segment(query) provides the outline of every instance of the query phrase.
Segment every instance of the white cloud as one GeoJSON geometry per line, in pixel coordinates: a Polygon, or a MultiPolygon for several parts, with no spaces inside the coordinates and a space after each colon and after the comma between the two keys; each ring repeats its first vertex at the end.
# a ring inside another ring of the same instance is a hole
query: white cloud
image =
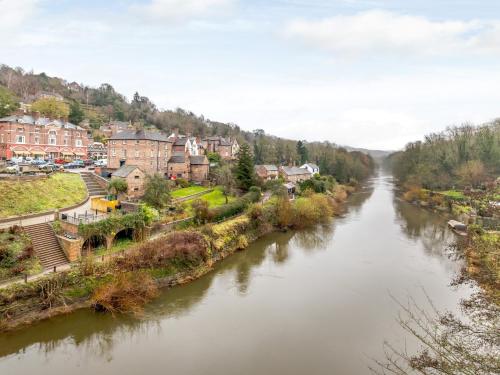
{"type": "Polygon", "coordinates": [[[7,30],[13,27],[17,27],[21,25],[33,15],[36,9],[37,3],[39,3],[39,0],[0,0],[0,29],[5,29],[7,30]]]}
{"type": "Polygon", "coordinates": [[[369,11],[347,16],[340,15],[320,20],[308,20],[300,19],[289,22],[284,28],[284,35],[292,39],[300,40],[309,45],[317,46],[341,55],[350,57],[365,55],[413,55],[436,56],[470,53],[500,53],[500,20],[472,20],[468,21],[456,20],[435,21],[419,16],[405,15],[384,11],[369,11]]]}
{"type": "Polygon", "coordinates": [[[174,22],[187,20],[193,18],[197,19],[213,15],[228,10],[235,0],[153,0],[147,5],[134,5],[131,9],[133,11],[143,15],[151,19],[161,21],[170,21],[174,22]]]}

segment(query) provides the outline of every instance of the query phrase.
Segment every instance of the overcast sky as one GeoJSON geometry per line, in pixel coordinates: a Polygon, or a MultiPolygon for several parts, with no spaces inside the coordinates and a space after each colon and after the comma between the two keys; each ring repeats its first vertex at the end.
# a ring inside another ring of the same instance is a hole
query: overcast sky
{"type": "Polygon", "coordinates": [[[500,1],[462,0],[358,0],[85,0],[0,0],[0,62],[95,86],[107,82],[130,99],[136,90],[148,97],[161,108],[170,109],[181,107],[214,120],[236,123],[246,130],[261,128],[267,133],[295,139],[326,140],[339,144],[380,149],[397,149],[427,133],[465,122],[485,122],[500,116],[500,1]]]}

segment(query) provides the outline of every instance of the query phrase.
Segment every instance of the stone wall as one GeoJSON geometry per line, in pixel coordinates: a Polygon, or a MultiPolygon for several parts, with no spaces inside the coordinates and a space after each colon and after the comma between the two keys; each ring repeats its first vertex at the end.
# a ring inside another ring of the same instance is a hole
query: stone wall
{"type": "Polygon", "coordinates": [[[84,242],[82,238],[73,239],[69,239],[65,237],[57,235],[58,241],[66,256],[71,263],[77,260],[81,257],[81,253],[82,247],[84,242]]]}

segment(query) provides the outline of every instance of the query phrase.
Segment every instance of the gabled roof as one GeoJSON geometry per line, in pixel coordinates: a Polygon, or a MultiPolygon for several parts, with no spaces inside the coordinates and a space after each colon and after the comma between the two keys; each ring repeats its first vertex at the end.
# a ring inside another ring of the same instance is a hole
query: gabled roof
{"type": "Polygon", "coordinates": [[[187,138],[177,138],[175,142],[174,141],[174,146],[185,146],[188,140],[187,138]]]}
{"type": "Polygon", "coordinates": [[[267,172],[278,172],[278,167],[275,165],[255,165],[255,168],[257,168],[261,167],[265,169],[266,169],[267,172]]]}
{"type": "Polygon", "coordinates": [[[294,175],[312,174],[305,168],[293,167],[284,167],[283,165],[282,169],[285,174],[289,176],[294,175]]]}
{"type": "Polygon", "coordinates": [[[168,162],[169,163],[185,163],[186,161],[186,155],[184,152],[182,152],[177,153],[173,153],[168,162]]]}
{"type": "Polygon", "coordinates": [[[204,155],[194,155],[190,156],[190,164],[195,165],[209,165],[209,162],[206,156],[204,155]]]}
{"type": "Polygon", "coordinates": [[[134,165],[123,165],[123,166],[119,168],[119,169],[112,173],[112,177],[118,177],[125,178],[131,173],[135,170],[138,169],[140,170],[140,168],[134,165]]]}
{"type": "Polygon", "coordinates": [[[111,140],[149,140],[156,141],[171,142],[164,133],[150,131],[144,130],[139,130],[137,131],[123,131],[114,135],[109,138],[111,140]]]}

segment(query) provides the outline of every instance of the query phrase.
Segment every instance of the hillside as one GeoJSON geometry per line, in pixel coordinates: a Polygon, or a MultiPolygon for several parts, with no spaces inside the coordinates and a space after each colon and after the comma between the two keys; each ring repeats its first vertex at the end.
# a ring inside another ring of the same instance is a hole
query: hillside
{"type": "Polygon", "coordinates": [[[321,173],[333,175],[339,182],[347,182],[351,179],[359,180],[368,176],[374,168],[374,163],[369,154],[357,151],[350,152],[329,142],[309,142],[286,139],[266,134],[264,130],[258,129],[251,132],[242,130],[236,124],[216,122],[183,109],[161,110],[147,97],[136,92],[130,102],[124,95],[119,93],[109,84],[105,83],[96,88],[74,82],[69,82],[61,78],[48,76],[44,73],[25,72],[22,68],[12,68],[6,65],[0,65],[0,101],[6,103],[10,101],[28,103],[36,102],[41,93],[56,95],[67,104],[69,120],[93,130],[94,136],[98,136],[99,127],[111,120],[129,121],[138,126],[153,127],[169,133],[178,128],[181,133],[195,135],[201,137],[217,135],[224,137],[236,138],[239,142],[246,142],[253,146],[255,164],[280,164],[299,165],[309,161],[319,164],[321,173]]]}

